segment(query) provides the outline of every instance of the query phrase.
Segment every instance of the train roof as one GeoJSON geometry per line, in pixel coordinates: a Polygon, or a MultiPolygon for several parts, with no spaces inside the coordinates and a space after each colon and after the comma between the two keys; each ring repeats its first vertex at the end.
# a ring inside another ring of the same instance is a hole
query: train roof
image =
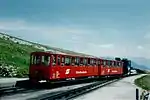
{"type": "Polygon", "coordinates": [[[118,61],[114,59],[111,59],[103,57],[98,57],[90,55],[84,55],[70,54],[64,53],[56,51],[57,52],[51,51],[34,51],[36,52],[32,52],[31,54],[40,53],[46,53],[51,54],[62,55],[69,56],[80,57],[84,57],[89,58],[98,59],[110,61],[115,61],[120,62],[122,61],[118,61]]]}

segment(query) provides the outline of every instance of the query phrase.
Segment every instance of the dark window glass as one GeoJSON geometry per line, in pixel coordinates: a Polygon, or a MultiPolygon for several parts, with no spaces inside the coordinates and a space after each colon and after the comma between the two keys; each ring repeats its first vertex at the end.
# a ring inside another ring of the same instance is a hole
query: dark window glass
{"type": "Polygon", "coordinates": [[[75,65],[79,66],[80,59],[78,58],[80,57],[76,57],[75,60],[75,65]]]}
{"type": "Polygon", "coordinates": [[[106,61],[103,61],[103,65],[106,66],[106,61]]]}
{"type": "Polygon", "coordinates": [[[83,59],[84,65],[87,65],[87,58],[85,58],[83,59]]]}
{"type": "Polygon", "coordinates": [[[69,56],[66,56],[65,59],[65,65],[69,66],[71,64],[71,60],[69,56]]]}
{"type": "Polygon", "coordinates": [[[45,66],[49,66],[50,62],[50,56],[42,56],[42,60],[40,61],[42,61],[42,65],[45,66]]]}
{"type": "Polygon", "coordinates": [[[65,64],[65,57],[63,56],[61,56],[61,66],[64,66],[65,64]]]}
{"type": "Polygon", "coordinates": [[[32,55],[31,62],[32,65],[41,66],[49,66],[50,64],[50,56],[45,55],[39,56],[41,55],[32,55]]]}
{"type": "Polygon", "coordinates": [[[61,62],[60,57],[58,54],[57,59],[57,63],[59,66],[61,62]]]}
{"type": "Polygon", "coordinates": [[[52,55],[52,65],[55,66],[56,66],[56,55],[52,55]]]}
{"type": "Polygon", "coordinates": [[[34,58],[34,64],[36,65],[40,65],[41,63],[41,57],[39,55],[35,55],[34,58]]]}

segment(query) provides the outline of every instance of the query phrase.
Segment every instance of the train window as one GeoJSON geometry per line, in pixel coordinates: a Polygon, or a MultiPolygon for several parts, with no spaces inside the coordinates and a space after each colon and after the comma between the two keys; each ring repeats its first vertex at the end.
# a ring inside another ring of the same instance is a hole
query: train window
{"type": "Polygon", "coordinates": [[[103,61],[103,65],[106,66],[106,61],[103,61]]]}
{"type": "Polygon", "coordinates": [[[90,65],[94,66],[92,65],[94,65],[94,60],[92,59],[90,59],[90,65]]]}
{"type": "Polygon", "coordinates": [[[93,65],[96,66],[97,64],[97,62],[95,58],[93,61],[93,65]]]}
{"type": "Polygon", "coordinates": [[[71,60],[69,56],[66,56],[65,59],[65,65],[69,66],[71,64],[71,60]]]}
{"type": "Polygon", "coordinates": [[[36,65],[40,65],[41,63],[41,56],[37,55],[35,55],[34,58],[34,64],[36,65]]]}
{"type": "Polygon", "coordinates": [[[85,62],[83,62],[85,66],[86,64],[87,66],[87,58],[83,58],[85,59],[83,61],[85,62]]]}
{"type": "Polygon", "coordinates": [[[100,64],[103,65],[103,60],[100,60],[100,64]]]}
{"type": "Polygon", "coordinates": [[[113,60],[111,65],[114,66],[114,62],[113,60]]]}
{"type": "Polygon", "coordinates": [[[110,61],[110,66],[112,66],[112,61],[110,61]]]}
{"type": "Polygon", "coordinates": [[[96,64],[96,59],[93,59],[93,64],[96,64]]]}
{"type": "Polygon", "coordinates": [[[111,68],[112,64],[112,61],[109,61],[109,65],[111,68]]]}
{"type": "Polygon", "coordinates": [[[107,64],[109,67],[110,65],[110,61],[108,59],[107,64]]]}
{"type": "Polygon", "coordinates": [[[115,60],[114,65],[116,68],[117,66],[117,62],[115,60]]]}
{"type": "Polygon", "coordinates": [[[76,65],[75,64],[75,57],[72,57],[71,60],[72,66],[76,65]]]}
{"type": "Polygon", "coordinates": [[[60,56],[58,54],[57,59],[57,64],[60,65],[61,61],[60,60],[60,56]]]}
{"type": "Polygon", "coordinates": [[[117,66],[119,67],[119,63],[121,62],[117,62],[117,66]]]}
{"type": "Polygon", "coordinates": [[[121,66],[121,62],[117,62],[119,63],[118,66],[121,66]]]}
{"type": "Polygon", "coordinates": [[[120,62],[120,66],[122,66],[122,62],[120,62]]]}
{"type": "Polygon", "coordinates": [[[96,66],[98,66],[98,60],[96,58],[96,66]]]}
{"type": "Polygon", "coordinates": [[[64,66],[65,61],[65,57],[63,56],[61,56],[61,66],[64,66]]]}
{"type": "Polygon", "coordinates": [[[93,65],[92,63],[93,67],[95,64],[95,60],[93,58],[93,65]]]}
{"type": "Polygon", "coordinates": [[[48,56],[42,56],[42,65],[47,66],[49,66],[50,62],[50,57],[48,56]]]}
{"type": "Polygon", "coordinates": [[[117,67],[117,62],[115,62],[115,67],[117,67]]]}
{"type": "Polygon", "coordinates": [[[115,67],[118,67],[119,66],[119,62],[116,61],[115,63],[115,67]]]}
{"type": "Polygon", "coordinates": [[[100,60],[98,60],[98,66],[102,65],[101,64],[100,60]]]}
{"type": "Polygon", "coordinates": [[[90,58],[87,58],[87,64],[89,67],[90,63],[90,58]]]}
{"type": "Polygon", "coordinates": [[[55,66],[56,66],[56,55],[52,55],[52,65],[55,66]]]}
{"type": "Polygon", "coordinates": [[[80,58],[80,64],[82,67],[83,63],[83,58],[80,58]]]}
{"type": "Polygon", "coordinates": [[[79,66],[79,61],[80,61],[79,57],[76,57],[75,60],[75,65],[79,66]]]}

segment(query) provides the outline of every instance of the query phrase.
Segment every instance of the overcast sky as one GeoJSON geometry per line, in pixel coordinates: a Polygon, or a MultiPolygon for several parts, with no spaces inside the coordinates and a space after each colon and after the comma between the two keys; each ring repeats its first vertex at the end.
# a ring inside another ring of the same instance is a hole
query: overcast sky
{"type": "Polygon", "coordinates": [[[150,58],[150,1],[148,0],[0,0],[0,32],[5,32],[12,35],[21,37],[21,38],[53,46],[67,49],[90,54],[98,56],[122,56],[139,57],[143,57],[150,58]]]}

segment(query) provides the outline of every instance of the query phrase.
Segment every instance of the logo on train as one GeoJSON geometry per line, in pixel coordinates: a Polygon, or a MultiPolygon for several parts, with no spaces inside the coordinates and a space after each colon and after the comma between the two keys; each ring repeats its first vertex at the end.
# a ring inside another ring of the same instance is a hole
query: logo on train
{"type": "Polygon", "coordinates": [[[69,74],[70,73],[70,69],[66,69],[66,70],[65,74],[69,74]]]}
{"type": "Polygon", "coordinates": [[[108,69],[108,72],[110,72],[110,69],[108,69]]]}
{"type": "Polygon", "coordinates": [[[101,73],[103,76],[105,73],[104,69],[101,73]]]}

